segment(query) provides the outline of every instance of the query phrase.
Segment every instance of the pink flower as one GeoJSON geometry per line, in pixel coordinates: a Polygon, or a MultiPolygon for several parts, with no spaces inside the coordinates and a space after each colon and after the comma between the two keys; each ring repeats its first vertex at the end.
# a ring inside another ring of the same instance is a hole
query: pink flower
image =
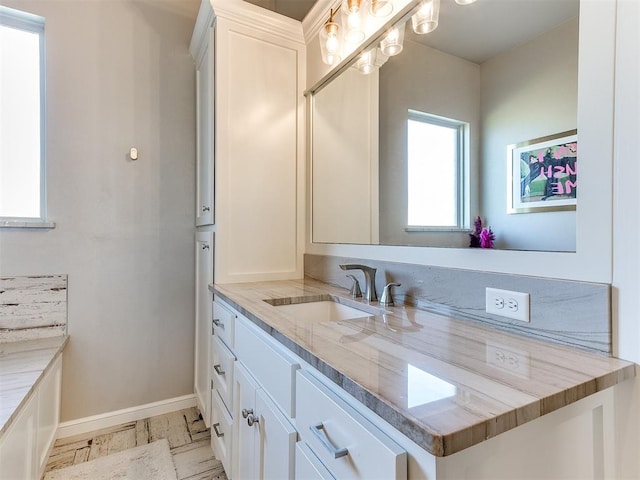
{"type": "Polygon", "coordinates": [[[495,235],[490,228],[483,228],[480,234],[480,244],[481,248],[493,248],[494,246],[495,235]]]}

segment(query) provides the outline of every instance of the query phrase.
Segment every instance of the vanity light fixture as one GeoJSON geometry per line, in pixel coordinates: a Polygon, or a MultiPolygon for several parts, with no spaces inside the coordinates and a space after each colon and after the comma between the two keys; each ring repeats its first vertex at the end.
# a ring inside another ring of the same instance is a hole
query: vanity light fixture
{"type": "Polygon", "coordinates": [[[455,0],[455,2],[456,4],[464,6],[472,4],[476,2],[476,0],[455,0]]]}
{"type": "Polygon", "coordinates": [[[385,37],[381,40],[380,44],[380,48],[382,53],[387,56],[393,56],[401,53],[403,48],[403,44],[405,28],[405,23],[392,27],[387,33],[385,37]]]}
{"type": "Polygon", "coordinates": [[[320,30],[319,36],[322,60],[326,64],[331,65],[335,65],[339,63],[341,59],[340,53],[341,43],[339,36],[341,32],[339,24],[335,23],[334,20],[335,11],[331,8],[329,19],[325,25],[320,30]]]}
{"type": "Polygon", "coordinates": [[[355,66],[359,72],[366,75],[372,73],[376,67],[377,51],[377,46],[363,53],[356,62],[355,66]]]}
{"type": "MultiPolygon", "coordinates": [[[[423,0],[417,12],[411,18],[413,30],[416,34],[426,34],[434,31],[438,25],[438,21],[440,5],[440,0],[423,0]]],[[[456,0],[456,2],[463,1],[470,1],[468,0],[456,0]]]]}
{"type": "Polygon", "coordinates": [[[365,37],[364,24],[365,26],[366,19],[364,15],[365,11],[362,7],[363,0],[345,0],[341,6],[342,14],[342,23],[345,33],[345,41],[354,44],[359,44],[365,37]]]}
{"type": "Polygon", "coordinates": [[[369,9],[369,13],[375,17],[385,17],[390,15],[393,11],[393,3],[389,0],[372,0],[369,9]]]}

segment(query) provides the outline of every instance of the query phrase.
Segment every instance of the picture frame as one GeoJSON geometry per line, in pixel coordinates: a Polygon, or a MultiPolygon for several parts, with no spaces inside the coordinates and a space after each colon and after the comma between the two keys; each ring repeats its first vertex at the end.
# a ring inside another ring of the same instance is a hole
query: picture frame
{"type": "Polygon", "coordinates": [[[507,146],[507,213],[512,214],[572,210],[576,210],[578,177],[577,166],[578,152],[577,129],[521,142],[507,146]]]}

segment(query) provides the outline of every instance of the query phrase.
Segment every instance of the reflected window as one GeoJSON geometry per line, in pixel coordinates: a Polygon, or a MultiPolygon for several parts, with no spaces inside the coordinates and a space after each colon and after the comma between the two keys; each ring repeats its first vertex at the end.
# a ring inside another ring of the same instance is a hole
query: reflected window
{"type": "Polygon", "coordinates": [[[407,407],[412,408],[446,398],[455,396],[457,391],[455,386],[412,365],[408,365],[408,384],[407,407]]]}
{"type": "Polygon", "coordinates": [[[465,140],[468,127],[467,123],[415,111],[409,109],[407,128],[407,144],[408,166],[407,176],[408,208],[408,227],[419,229],[458,229],[465,228],[464,191],[465,140]]]}
{"type": "Polygon", "coordinates": [[[7,220],[17,219],[38,221],[44,218],[44,173],[43,144],[44,120],[43,116],[44,68],[44,18],[0,6],[0,219],[7,220]]]}

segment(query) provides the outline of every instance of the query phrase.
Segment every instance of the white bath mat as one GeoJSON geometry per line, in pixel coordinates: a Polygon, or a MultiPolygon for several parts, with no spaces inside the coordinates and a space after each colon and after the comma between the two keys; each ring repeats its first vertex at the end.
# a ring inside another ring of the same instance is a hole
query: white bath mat
{"type": "Polygon", "coordinates": [[[44,480],[177,480],[176,473],[167,439],[163,439],[152,443],[129,449],[65,468],[50,471],[45,475],[44,480]]]}

